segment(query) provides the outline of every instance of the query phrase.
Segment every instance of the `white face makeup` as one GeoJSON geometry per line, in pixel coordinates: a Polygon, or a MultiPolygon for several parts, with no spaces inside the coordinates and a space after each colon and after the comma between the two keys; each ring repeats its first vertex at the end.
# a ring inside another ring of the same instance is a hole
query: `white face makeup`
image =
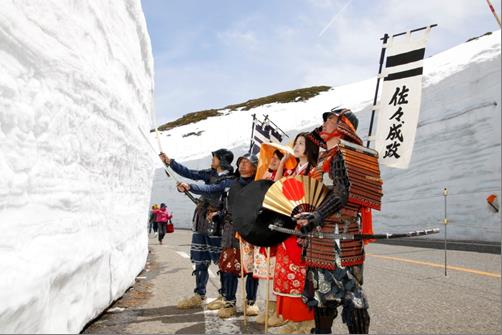
{"type": "Polygon", "coordinates": [[[306,157],[306,153],[305,155],[306,149],[305,139],[303,136],[299,136],[296,141],[294,145],[294,153],[295,157],[299,158],[306,157]]]}
{"type": "Polygon", "coordinates": [[[337,116],[333,114],[329,116],[323,124],[322,129],[322,131],[327,133],[331,133],[336,130],[338,120],[338,116],[337,116]]]}

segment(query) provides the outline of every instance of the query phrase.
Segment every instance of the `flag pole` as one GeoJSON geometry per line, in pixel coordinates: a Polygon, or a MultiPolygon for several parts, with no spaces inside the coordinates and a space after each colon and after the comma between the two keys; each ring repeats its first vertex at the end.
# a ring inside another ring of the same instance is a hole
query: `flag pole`
{"type": "MultiPolygon", "coordinates": [[[[409,31],[409,33],[412,33],[426,29],[431,28],[438,26],[438,24],[433,24],[431,25],[422,27],[414,29],[409,31]]],[[[407,34],[408,33],[407,31],[392,35],[392,37],[395,37],[407,34]]],[[[382,37],[381,40],[383,39],[382,37]]]]}
{"type": "Polygon", "coordinates": [[[499,24],[499,27],[502,27],[500,19],[497,14],[491,2],[489,1],[491,0],[486,0],[487,3],[498,24],[499,24]]]}
{"type": "MultiPolygon", "coordinates": [[[[162,162],[163,166],[165,172],[168,177],[172,177],[174,181],[179,182],[180,182],[176,176],[174,172],[170,167],[170,166],[162,162]]],[[[149,145],[149,146],[153,153],[157,155],[155,149],[152,145],[143,131],[138,125],[137,127],[138,129],[143,138],[149,145]]],[[[196,205],[198,204],[198,200],[188,191],[184,191],[183,193],[196,205]]]]}
{"type": "Polygon", "coordinates": [[[374,120],[375,113],[378,94],[380,82],[380,77],[382,70],[383,63],[385,56],[386,46],[389,35],[385,32],[383,39],[382,37],[383,43],[380,56],[379,67],[377,78],[377,82],[376,87],[373,103],[373,107],[370,121],[368,137],[366,146],[369,148],[370,144],[370,137],[372,133],[373,124],[374,120]]]}
{"type": "Polygon", "coordinates": [[[250,141],[250,146],[248,152],[251,153],[253,147],[254,141],[253,139],[256,119],[256,114],[252,114],[253,118],[252,125],[252,129],[250,141]]]}
{"type": "Polygon", "coordinates": [[[443,191],[444,201],[444,218],[443,223],[445,227],[444,234],[444,259],[445,267],[444,265],[445,276],[447,276],[447,226],[448,222],[447,215],[447,203],[448,189],[445,187],[443,191]]]}
{"type": "Polygon", "coordinates": [[[244,248],[243,245],[243,241],[239,233],[240,262],[241,278],[241,288],[243,304],[244,324],[246,327],[247,325],[247,317],[246,304],[247,306],[246,300],[245,289],[246,283],[244,277],[244,268],[243,257],[244,259],[243,252],[244,248]]]}
{"type": "Polygon", "coordinates": [[[267,275],[267,292],[266,296],[265,315],[265,326],[264,333],[267,334],[268,330],[268,320],[269,302],[270,298],[269,294],[270,288],[270,247],[267,247],[266,249],[267,275]]]}

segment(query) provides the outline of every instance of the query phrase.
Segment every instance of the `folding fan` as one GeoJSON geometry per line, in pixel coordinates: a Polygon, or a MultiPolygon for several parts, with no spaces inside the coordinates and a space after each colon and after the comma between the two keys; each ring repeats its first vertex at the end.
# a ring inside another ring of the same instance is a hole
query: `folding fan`
{"type": "Polygon", "coordinates": [[[321,181],[305,176],[295,176],[293,177],[284,177],[276,182],[270,187],[265,195],[263,202],[263,207],[290,217],[302,212],[310,212],[316,209],[325,198],[328,191],[321,181]]]}

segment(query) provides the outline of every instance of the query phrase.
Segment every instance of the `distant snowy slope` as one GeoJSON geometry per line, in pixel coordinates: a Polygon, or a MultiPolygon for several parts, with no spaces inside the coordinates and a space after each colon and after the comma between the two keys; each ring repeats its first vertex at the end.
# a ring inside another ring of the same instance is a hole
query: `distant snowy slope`
{"type": "MultiPolygon", "coordinates": [[[[486,198],[491,192],[501,196],[501,136],[500,101],[501,87],[500,30],[491,34],[452,48],[425,60],[424,69],[422,106],[411,164],[409,170],[399,170],[382,167],[384,183],[383,211],[375,214],[375,231],[404,231],[430,227],[443,227],[439,223],[444,214],[442,191],[443,187],[448,187],[450,194],[448,201],[448,211],[451,222],[448,229],[449,239],[465,240],[500,241],[500,215],[492,212],[486,202],[486,198]]],[[[221,147],[232,148],[237,155],[248,149],[251,128],[252,114],[268,114],[272,120],[292,136],[303,130],[310,130],[321,123],[322,113],[339,104],[348,107],[358,114],[360,124],[358,132],[363,137],[367,136],[376,79],[372,79],[334,88],[304,102],[268,105],[246,111],[227,112],[224,116],[214,117],[192,124],[179,127],[162,133],[163,146],[170,156],[194,168],[208,168],[210,152],[221,147]],[[201,132],[199,136],[188,134],[201,132]]],[[[158,169],[155,176],[151,202],[166,201],[176,214],[178,225],[189,227],[193,208],[186,198],[176,192],[172,182],[158,169]]],[[[443,238],[443,234],[430,237],[443,238]]]]}
{"type": "Polygon", "coordinates": [[[137,127],[149,130],[153,91],[153,61],[150,42],[140,0],[112,1],[74,1],[40,0],[36,1],[0,1],[0,226],[2,230],[0,237],[0,333],[78,333],[88,321],[95,317],[130,286],[144,266],[147,254],[146,224],[153,166],[148,146],[139,133],[137,127]]]}

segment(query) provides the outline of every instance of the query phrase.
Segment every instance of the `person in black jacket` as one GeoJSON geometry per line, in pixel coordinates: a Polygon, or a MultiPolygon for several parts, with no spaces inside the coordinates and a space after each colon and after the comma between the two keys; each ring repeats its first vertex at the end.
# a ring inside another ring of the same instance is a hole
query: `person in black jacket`
{"type": "MultiPolygon", "coordinates": [[[[257,155],[247,154],[238,159],[237,163],[238,167],[239,177],[230,184],[227,198],[223,211],[219,214],[224,223],[222,238],[222,253],[220,259],[220,270],[223,274],[225,305],[217,312],[220,318],[228,318],[236,315],[236,293],[242,264],[240,264],[240,245],[239,240],[235,237],[236,233],[232,220],[231,208],[235,205],[236,197],[242,189],[254,180],[258,163],[257,155]]],[[[246,314],[250,316],[258,315],[259,310],[256,301],[257,290],[259,281],[253,277],[253,272],[246,274],[246,314]]]]}

